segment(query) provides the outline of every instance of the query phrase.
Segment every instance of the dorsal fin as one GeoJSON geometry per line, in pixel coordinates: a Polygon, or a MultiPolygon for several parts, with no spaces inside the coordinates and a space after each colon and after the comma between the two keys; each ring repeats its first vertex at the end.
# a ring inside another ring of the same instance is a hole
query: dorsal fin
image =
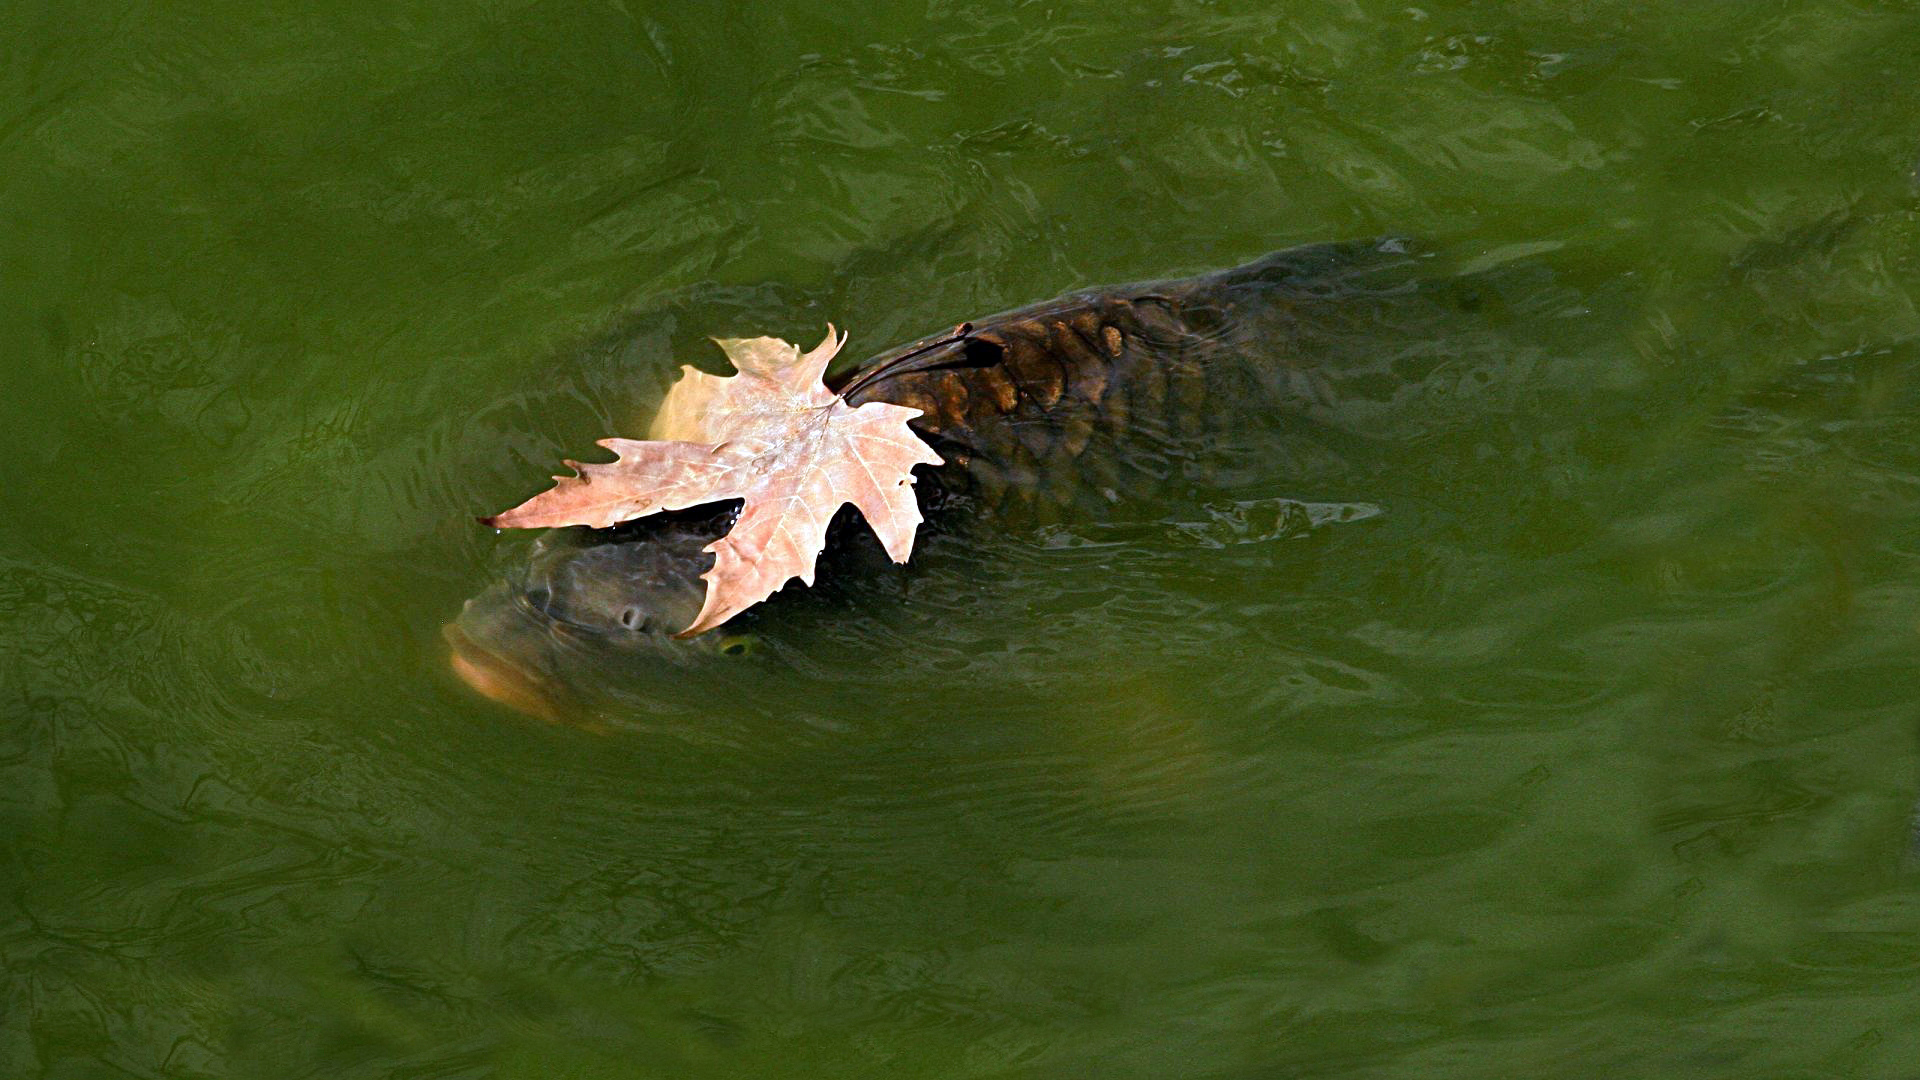
{"type": "Polygon", "coordinates": [[[832,388],[850,403],[857,406],[867,399],[876,384],[888,378],[910,373],[954,366],[965,366],[965,351],[974,324],[962,323],[951,330],[896,349],[855,370],[842,384],[832,388]]]}

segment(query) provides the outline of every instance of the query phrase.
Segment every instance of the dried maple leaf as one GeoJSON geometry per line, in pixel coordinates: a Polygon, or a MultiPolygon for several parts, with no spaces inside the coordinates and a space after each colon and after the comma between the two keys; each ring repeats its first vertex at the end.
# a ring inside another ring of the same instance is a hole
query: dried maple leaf
{"type": "Polygon", "coordinates": [[[702,610],[681,637],[709,630],[775,592],[794,576],[810,586],[829,522],[840,506],[850,502],[860,510],[894,562],[906,562],[921,515],[912,490],[912,467],[942,461],[905,423],[921,410],[873,401],[854,409],[821,382],[826,367],[846,339],[829,326],[826,340],[803,356],[795,345],[772,337],[717,340],[739,374],[729,377],[711,376],[688,367],[666,396],[647,441],[612,438],[599,442],[619,459],[605,464],[566,463],[578,475],[557,478],[554,487],[483,523],[498,527],[529,528],[580,525],[599,528],[655,512],[735,499],[743,502],[732,530],[705,549],[715,554],[702,610]]]}

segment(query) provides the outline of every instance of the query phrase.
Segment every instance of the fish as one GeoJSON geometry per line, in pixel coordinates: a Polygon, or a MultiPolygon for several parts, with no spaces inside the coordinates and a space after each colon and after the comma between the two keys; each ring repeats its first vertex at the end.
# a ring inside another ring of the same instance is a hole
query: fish
{"type": "MultiPolygon", "coordinates": [[[[1065,521],[1100,520],[1120,508],[1151,505],[1203,477],[1273,466],[1248,448],[1247,434],[1268,425],[1321,423],[1335,396],[1320,365],[1332,344],[1365,338],[1400,297],[1420,287],[1413,271],[1425,257],[1402,239],[1316,244],[1284,250],[1239,266],[1198,276],[1087,289],[955,326],[893,348],[828,378],[828,386],[855,406],[878,400],[921,410],[910,425],[939,452],[943,465],[921,466],[916,491],[930,530],[1030,531],[1065,521]]],[[[713,556],[704,549],[732,526],[738,503],[721,503],[637,519],[608,529],[558,528],[540,536],[522,567],[469,602],[445,630],[455,674],[480,694],[531,715],[557,720],[565,711],[566,685],[595,664],[626,657],[683,669],[753,652],[756,638],[729,625],[685,641],[673,637],[699,610],[713,556]]],[[[830,528],[826,557],[858,562],[860,548],[878,548],[849,509],[830,528]]]]}

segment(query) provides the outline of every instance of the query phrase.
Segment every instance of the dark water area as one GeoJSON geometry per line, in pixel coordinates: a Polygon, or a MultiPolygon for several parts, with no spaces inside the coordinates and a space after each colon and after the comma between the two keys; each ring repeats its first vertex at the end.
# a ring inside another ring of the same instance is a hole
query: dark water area
{"type": "Polygon", "coordinates": [[[1899,3],[1347,3],[567,5],[0,4],[0,1054],[4,1077],[1058,1077],[1912,1076],[1920,1059],[1920,179],[1920,12],[1899,3]],[[638,434],[680,364],[718,361],[708,337],[851,330],[850,357],[1081,286],[1202,272],[1299,244],[1386,236],[1417,244],[1449,302],[1363,312],[1317,357],[1321,397],[1272,423],[1259,451],[1141,514],[928,533],[908,570],[841,575],[756,614],[757,651],[664,672],[611,662],[577,677],[599,689],[582,723],[545,724],[480,699],[450,674],[442,625],[525,559],[532,539],[477,527],[606,434],[638,434]]]}

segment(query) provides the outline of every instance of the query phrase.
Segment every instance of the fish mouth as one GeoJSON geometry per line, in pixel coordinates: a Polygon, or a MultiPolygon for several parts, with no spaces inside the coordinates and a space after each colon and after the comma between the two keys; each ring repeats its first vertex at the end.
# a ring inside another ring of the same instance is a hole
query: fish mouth
{"type": "Polygon", "coordinates": [[[509,660],[483,647],[454,622],[443,627],[443,635],[450,647],[450,665],[454,674],[469,687],[484,697],[528,716],[551,722],[559,720],[557,707],[539,681],[509,660]]]}

